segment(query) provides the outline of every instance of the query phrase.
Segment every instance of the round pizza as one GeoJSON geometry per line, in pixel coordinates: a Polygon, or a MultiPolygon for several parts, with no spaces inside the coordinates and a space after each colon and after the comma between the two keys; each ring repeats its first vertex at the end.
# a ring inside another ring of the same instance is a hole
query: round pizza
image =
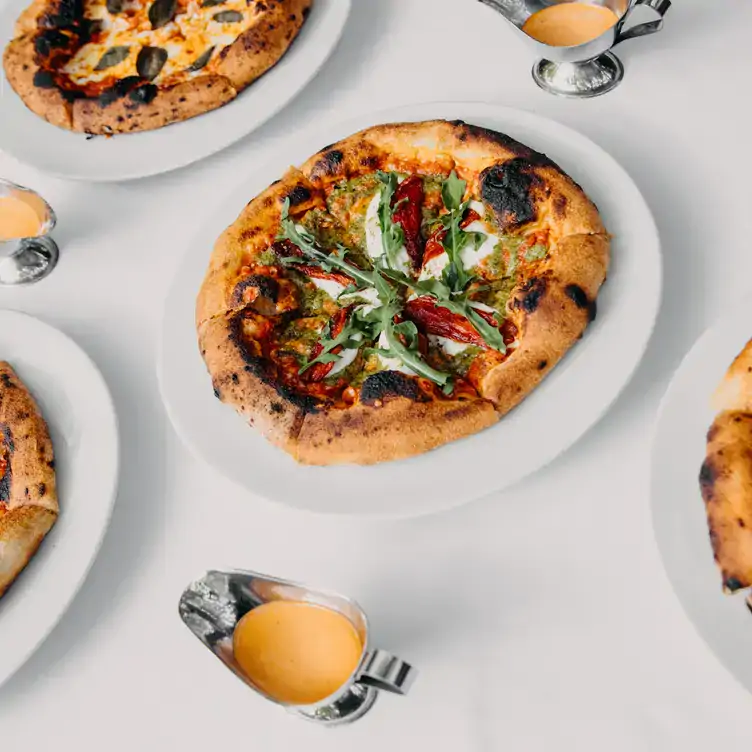
{"type": "Polygon", "coordinates": [[[30,110],[57,126],[91,134],[116,134],[154,129],[201,114],[226,104],[281,59],[308,16],[312,0],[34,0],[17,21],[14,37],[4,52],[4,67],[9,83],[30,110]]]}
{"type": "Polygon", "coordinates": [[[57,501],[53,451],[47,427],[34,399],[8,363],[0,362],[0,598],[24,568],[56,521],[59,509],[57,501]]]}
{"type": "Polygon", "coordinates": [[[498,132],[460,122],[434,121],[376,126],[328,146],[252,200],[216,243],[196,307],[200,347],[219,399],[233,406],[269,439],[305,464],[373,463],[415,455],[489,427],[520,402],[549,373],[595,317],[597,296],[609,264],[609,238],[598,212],[583,190],[547,157],[498,132]]]}
{"type": "Polygon", "coordinates": [[[728,369],[713,398],[713,405],[718,412],[707,434],[707,453],[700,472],[699,482],[706,508],[712,546],[716,561],[721,571],[724,591],[731,593],[752,586],[752,341],[750,341],[728,369]]]}

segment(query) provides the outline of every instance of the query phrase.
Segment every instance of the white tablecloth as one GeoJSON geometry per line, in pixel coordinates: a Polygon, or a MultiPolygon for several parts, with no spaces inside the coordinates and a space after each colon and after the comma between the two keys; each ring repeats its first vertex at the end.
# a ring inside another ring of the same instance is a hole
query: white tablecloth
{"type": "Polygon", "coordinates": [[[649,438],[659,399],[679,359],[720,310],[749,288],[751,264],[749,75],[752,71],[752,4],[747,0],[678,0],[660,35],[623,44],[620,50],[628,75],[616,92],[592,101],[562,101],[538,91],[529,77],[530,59],[500,18],[473,0],[356,0],[343,42],[315,81],[279,116],[240,144],[196,166],[152,179],[105,186],[56,181],[0,155],[0,175],[40,189],[58,211],[62,262],[48,281],[26,289],[0,289],[0,305],[37,315],[71,334],[99,364],[112,389],[122,425],[122,480],[114,518],[94,569],[63,621],[32,659],[0,691],[0,746],[5,750],[292,750],[561,750],[716,750],[748,752],[751,700],[716,661],[685,619],[662,570],[651,532],[648,492],[649,438]],[[666,292],[656,335],[633,382],[602,422],[554,464],[517,487],[444,515],[414,521],[369,523],[303,517],[255,500],[192,457],[180,443],[162,409],[155,376],[156,337],[164,294],[194,229],[222,192],[228,192],[280,142],[324,118],[405,103],[447,99],[484,100],[531,109],[579,129],[613,154],[630,171],[656,215],[665,251],[666,292]],[[175,603],[187,580],[214,565],[235,565],[304,580],[350,594],[367,607],[377,644],[411,660],[422,672],[409,698],[383,696],[366,719],[338,730],[323,730],[267,705],[225,672],[179,622],[175,603]]]}

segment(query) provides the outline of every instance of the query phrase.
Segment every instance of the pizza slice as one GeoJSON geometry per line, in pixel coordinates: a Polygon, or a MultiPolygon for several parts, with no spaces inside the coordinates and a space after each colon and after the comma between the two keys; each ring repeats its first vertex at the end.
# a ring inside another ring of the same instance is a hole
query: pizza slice
{"type": "Polygon", "coordinates": [[[431,121],[376,126],[324,149],[255,198],[217,242],[197,304],[197,324],[201,349],[220,399],[232,405],[271,440],[305,464],[370,463],[413,456],[488,427],[514,407],[546,376],[595,317],[596,298],[608,268],[609,240],[596,209],[579,187],[548,159],[504,135],[460,122],[431,121]]]}
{"type": "Polygon", "coordinates": [[[699,476],[701,493],[706,506],[711,542],[717,564],[721,570],[724,590],[730,593],[752,586],[752,339],[732,363],[713,397],[713,406],[718,412],[707,434],[707,452],[699,476]]]}
{"type": "Polygon", "coordinates": [[[57,519],[59,509],[56,490],[53,450],[47,427],[34,399],[8,363],[0,362],[0,598],[27,564],[57,519]]]}
{"type": "Polygon", "coordinates": [[[29,109],[57,126],[91,134],[116,134],[155,129],[223,106],[278,62],[296,37],[310,11],[312,0],[35,0],[17,21],[15,36],[4,52],[4,66],[8,81],[29,109]]]}

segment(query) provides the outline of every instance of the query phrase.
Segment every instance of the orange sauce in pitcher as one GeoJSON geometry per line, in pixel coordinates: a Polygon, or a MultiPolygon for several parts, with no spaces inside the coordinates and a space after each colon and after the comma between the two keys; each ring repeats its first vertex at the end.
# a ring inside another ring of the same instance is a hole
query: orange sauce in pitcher
{"type": "Polygon", "coordinates": [[[346,617],[335,611],[311,603],[280,600],[265,603],[251,610],[237,623],[233,638],[233,648],[235,659],[245,674],[258,689],[279,702],[296,705],[314,704],[336,693],[349,679],[359,664],[363,650],[363,644],[355,627],[346,617]]]}
{"type": "Polygon", "coordinates": [[[0,241],[30,237],[39,235],[40,223],[39,219],[34,209],[24,202],[11,196],[0,196],[0,241]]]}
{"type": "Polygon", "coordinates": [[[543,9],[530,16],[522,27],[523,31],[539,42],[552,46],[574,46],[590,42],[613,27],[619,20],[616,14],[607,7],[579,2],[563,2],[543,9]]]}

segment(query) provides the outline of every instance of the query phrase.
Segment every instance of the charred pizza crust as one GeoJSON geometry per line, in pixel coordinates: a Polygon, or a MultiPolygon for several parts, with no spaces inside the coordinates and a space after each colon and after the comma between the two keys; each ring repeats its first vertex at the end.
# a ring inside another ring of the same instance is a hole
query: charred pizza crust
{"type": "Polygon", "coordinates": [[[707,435],[707,453],[700,472],[700,488],[706,507],[711,542],[715,558],[722,574],[724,590],[731,592],[752,586],[752,340],[733,362],[714,395],[713,404],[718,413],[707,435]]]}
{"type": "Polygon", "coordinates": [[[218,62],[192,78],[164,87],[136,75],[120,79],[101,92],[91,96],[73,87],[62,88],[51,73],[66,46],[73,44],[72,51],[91,39],[91,21],[86,18],[86,0],[35,0],[18,19],[15,38],[6,46],[3,58],[5,72],[11,86],[31,111],[58,127],[80,132],[108,135],[150,130],[194,117],[225,105],[278,62],[295,39],[309,13],[313,0],[256,0],[257,12],[252,24],[241,33],[235,41],[220,51],[218,62]]]}
{"type": "Polygon", "coordinates": [[[609,262],[609,239],[598,212],[581,188],[548,158],[502,134],[462,122],[433,121],[376,126],[323,149],[299,168],[291,168],[285,176],[250,202],[217,242],[197,301],[196,320],[201,350],[220,400],[232,405],[271,440],[302,462],[320,464],[347,462],[365,464],[412,456],[486,428],[520,403],[558,362],[595,317],[597,293],[605,279],[609,262]],[[380,170],[426,175],[455,173],[467,183],[468,194],[478,196],[490,207],[501,230],[508,232],[534,226],[546,227],[552,251],[537,265],[535,275],[521,280],[510,295],[504,315],[517,327],[519,343],[511,355],[483,375],[476,399],[445,399],[424,403],[408,386],[412,380],[394,372],[369,377],[363,386],[358,404],[347,409],[329,409],[291,391],[276,380],[272,369],[239,333],[245,302],[241,294],[244,266],[274,242],[286,200],[295,213],[323,207],[327,190],[334,184],[380,170]],[[380,395],[370,401],[368,390],[373,387],[380,395]]]}
{"type": "Polygon", "coordinates": [[[52,446],[46,425],[33,398],[9,364],[0,362],[0,597],[5,592],[29,561],[57,519],[58,507],[52,446]]]}

